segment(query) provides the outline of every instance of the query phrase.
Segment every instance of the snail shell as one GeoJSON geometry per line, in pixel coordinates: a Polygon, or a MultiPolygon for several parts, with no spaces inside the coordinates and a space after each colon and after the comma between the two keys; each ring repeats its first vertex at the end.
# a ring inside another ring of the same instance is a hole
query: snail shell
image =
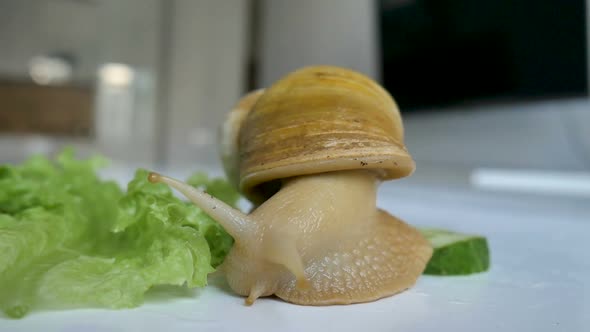
{"type": "Polygon", "coordinates": [[[280,80],[265,91],[259,90],[247,95],[230,114],[222,135],[222,146],[231,146],[234,150],[227,150],[221,156],[240,156],[235,160],[225,163],[226,168],[234,168],[227,173],[247,198],[256,203],[262,202],[278,189],[279,185],[273,181],[298,175],[364,168],[373,170],[381,180],[389,180],[408,176],[415,170],[415,164],[404,144],[404,131],[399,109],[392,97],[379,85],[362,74],[343,68],[328,66],[314,66],[297,70],[280,80]]]}

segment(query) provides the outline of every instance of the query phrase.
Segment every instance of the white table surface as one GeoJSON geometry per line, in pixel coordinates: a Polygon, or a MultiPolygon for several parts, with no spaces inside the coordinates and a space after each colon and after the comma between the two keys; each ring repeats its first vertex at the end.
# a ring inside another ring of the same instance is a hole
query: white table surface
{"type": "Polygon", "coordinates": [[[378,205],[417,226],[433,226],[483,234],[488,237],[491,253],[492,266],[490,272],[464,277],[443,277],[423,276],[413,288],[401,294],[371,303],[344,306],[308,307],[289,304],[275,299],[261,298],[251,307],[244,306],[242,298],[232,295],[221,278],[212,277],[209,286],[201,290],[163,289],[150,295],[143,306],[128,311],[85,309],[66,311],[37,311],[20,320],[0,319],[0,331],[281,331],[468,331],[590,331],[590,200],[578,198],[559,198],[502,193],[474,192],[463,187],[406,184],[402,182],[383,185],[378,205]]]}

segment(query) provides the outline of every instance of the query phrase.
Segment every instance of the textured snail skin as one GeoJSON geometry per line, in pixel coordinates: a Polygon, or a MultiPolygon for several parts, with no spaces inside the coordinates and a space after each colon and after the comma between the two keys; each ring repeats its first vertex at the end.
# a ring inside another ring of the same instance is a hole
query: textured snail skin
{"type": "Polygon", "coordinates": [[[222,266],[230,287],[240,295],[249,295],[248,303],[252,303],[257,297],[274,294],[287,301],[299,304],[310,305],[345,304],[370,301],[397,293],[412,286],[423,270],[433,250],[418,232],[375,206],[377,183],[374,174],[366,171],[358,170],[325,173],[321,175],[297,177],[286,182],[280,191],[250,214],[250,218],[259,225],[255,239],[256,245],[238,240],[222,266]]]}
{"type": "Polygon", "coordinates": [[[371,301],[400,292],[412,286],[421,274],[432,254],[431,247],[418,231],[375,206],[378,181],[373,172],[362,170],[352,170],[297,177],[286,180],[280,191],[247,216],[206,194],[179,181],[155,174],[150,175],[150,181],[167,183],[180,191],[220,223],[235,238],[235,243],[220,269],[225,275],[229,285],[237,294],[247,296],[246,303],[251,305],[258,297],[275,294],[288,302],[306,305],[346,304],[371,301]]]}
{"type": "Polygon", "coordinates": [[[314,66],[295,71],[268,88],[248,94],[235,107],[222,128],[220,153],[229,179],[256,207],[248,216],[206,194],[179,181],[155,174],[150,174],[150,181],[166,183],[180,191],[224,227],[236,242],[220,268],[225,275],[230,287],[238,294],[247,296],[246,303],[251,304],[260,296],[276,295],[289,302],[306,305],[346,304],[371,301],[398,293],[412,286],[422,273],[432,254],[432,248],[417,230],[376,207],[377,188],[382,181],[408,176],[414,171],[415,165],[403,142],[403,127],[398,109],[391,96],[377,84],[363,75],[346,69],[327,66],[314,66]]]}

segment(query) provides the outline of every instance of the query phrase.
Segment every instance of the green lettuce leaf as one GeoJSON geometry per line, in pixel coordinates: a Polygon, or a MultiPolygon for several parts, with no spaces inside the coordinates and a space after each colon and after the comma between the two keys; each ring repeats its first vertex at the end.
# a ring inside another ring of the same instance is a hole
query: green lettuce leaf
{"type": "MultiPolygon", "coordinates": [[[[148,183],[146,170],[138,170],[124,193],[115,182],[101,180],[96,172],[107,163],[103,158],[97,157],[86,160],[77,160],[72,150],[65,150],[54,162],[42,157],[34,157],[21,165],[0,167],[0,307],[8,317],[21,317],[38,306],[53,308],[84,307],[128,308],[141,305],[145,293],[155,285],[186,285],[190,287],[206,286],[207,277],[223,260],[234,240],[212,219],[195,206],[176,197],[166,185],[148,183]]],[[[191,178],[191,183],[235,206],[239,196],[223,179],[209,179],[206,175],[199,173],[191,178]]]]}

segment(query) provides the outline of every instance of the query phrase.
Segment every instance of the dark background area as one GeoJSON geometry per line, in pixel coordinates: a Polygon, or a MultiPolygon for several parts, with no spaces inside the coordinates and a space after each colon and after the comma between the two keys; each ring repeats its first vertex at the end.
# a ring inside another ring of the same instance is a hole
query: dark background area
{"type": "Polygon", "coordinates": [[[405,1],[379,0],[380,39],[382,50],[382,78],[385,86],[394,96],[403,110],[412,110],[468,103],[499,101],[515,101],[588,95],[585,7],[585,0],[477,0],[427,0],[405,1]]]}

